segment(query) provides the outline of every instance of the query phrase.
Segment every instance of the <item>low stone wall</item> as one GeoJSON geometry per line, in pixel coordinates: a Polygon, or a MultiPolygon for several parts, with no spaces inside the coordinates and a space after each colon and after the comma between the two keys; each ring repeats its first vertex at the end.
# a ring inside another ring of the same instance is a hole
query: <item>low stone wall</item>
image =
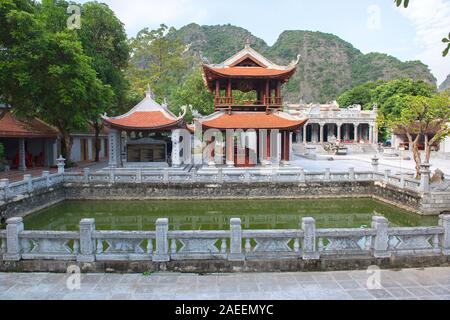
{"type": "Polygon", "coordinates": [[[19,216],[25,216],[65,200],[123,200],[178,199],[248,199],[287,198],[292,199],[331,198],[342,197],[353,198],[362,197],[373,198],[422,215],[437,215],[450,211],[450,193],[441,193],[425,194],[378,181],[310,181],[303,183],[288,182],[284,183],[254,182],[248,184],[238,183],[230,183],[216,184],[200,182],[190,183],[140,183],[93,184],[71,183],[61,184],[50,188],[37,190],[30,194],[19,195],[7,202],[0,202],[0,217],[4,222],[8,217],[19,216]]]}
{"type": "Polygon", "coordinates": [[[7,219],[11,217],[25,216],[29,214],[33,213],[51,206],[65,200],[66,198],[66,189],[61,186],[56,186],[58,187],[46,189],[42,189],[31,194],[27,194],[19,196],[12,200],[6,203],[0,204],[0,219],[3,223],[7,219]]]}
{"type": "Polygon", "coordinates": [[[365,270],[368,266],[376,265],[383,269],[433,267],[450,267],[450,256],[438,255],[425,255],[423,256],[407,256],[384,258],[362,257],[325,257],[318,260],[285,260],[281,259],[237,261],[215,260],[199,260],[163,262],[159,263],[150,261],[107,261],[87,263],[81,263],[73,261],[62,261],[32,260],[12,262],[2,261],[0,256],[0,272],[45,272],[66,273],[69,266],[78,266],[83,273],[129,273],[160,272],[221,273],[246,272],[295,272],[320,271],[365,270]]]}
{"type": "Polygon", "coordinates": [[[275,184],[267,183],[237,184],[230,183],[222,184],[194,183],[172,184],[125,184],[103,185],[99,184],[95,185],[90,184],[88,185],[66,184],[66,199],[77,200],[96,200],[113,199],[117,200],[122,199],[133,200],[156,199],[206,199],[267,198],[314,198],[337,197],[370,197],[373,192],[373,182],[322,182],[302,184],[294,183],[279,183],[275,184]]]}

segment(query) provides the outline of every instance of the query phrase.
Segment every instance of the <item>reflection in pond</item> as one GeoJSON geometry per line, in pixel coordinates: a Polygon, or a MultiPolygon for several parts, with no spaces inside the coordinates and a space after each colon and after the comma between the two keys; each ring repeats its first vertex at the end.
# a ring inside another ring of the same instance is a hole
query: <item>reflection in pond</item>
{"type": "Polygon", "coordinates": [[[437,225],[438,217],[423,217],[371,199],[352,199],[294,200],[289,199],[277,200],[182,200],[160,201],[66,201],[43,211],[29,216],[25,218],[25,228],[37,230],[77,230],[79,221],[84,218],[95,218],[97,230],[154,230],[155,219],[163,217],[169,218],[169,228],[177,230],[224,230],[229,228],[229,220],[233,217],[240,217],[245,229],[286,229],[298,228],[302,217],[315,217],[318,228],[345,228],[366,226],[370,227],[372,215],[383,215],[389,220],[392,226],[404,226],[437,225]]]}

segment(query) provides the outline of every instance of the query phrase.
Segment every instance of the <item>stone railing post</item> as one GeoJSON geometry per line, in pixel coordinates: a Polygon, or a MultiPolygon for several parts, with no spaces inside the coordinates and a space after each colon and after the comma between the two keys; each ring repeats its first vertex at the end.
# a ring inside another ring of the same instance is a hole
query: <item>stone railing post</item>
{"type": "Polygon", "coordinates": [[[42,174],[42,176],[46,178],[46,187],[49,188],[51,187],[50,174],[50,172],[48,171],[43,171],[42,174]]]}
{"type": "Polygon", "coordinates": [[[3,260],[8,261],[19,261],[21,258],[21,246],[20,242],[19,235],[24,229],[23,219],[20,217],[15,217],[7,220],[6,233],[7,237],[6,242],[6,248],[7,248],[6,252],[3,256],[3,260]]]}
{"type": "Polygon", "coordinates": [[[219,168],[218,170],[218,174],[217,183],[222,184],[223,184],[223,172],[222,168],[219,168]]]}
{"type": "Polygon", "coordinates": [[[450,255],[450,214],[443,214],[445,215],[441,215],[439,221],[439,225],[444,228],[444,233],[441,237],[441,245],[442,253],[445,255],[450,255]]]}
{"type": "Polygon", "coordinates": [[[114,167],[110,167],[109,170],[109,182],[110,184],[114,184],[115,182],[115,169],[114,167]]]}
{"type": "Polygon", "coordinates": [[[228,260],[233,261],[241,261],[245,260],[244,254],[242,252],[242,234],[241,219],[239,218],[232,218],[230,221],[230,252],[228,258],[228,260]]]}
{"type": "Polygon", "coordinates": [[[426,193],[430,192],[430,167],[431,165],[427,163],[424,163],[420,165],[420,172],[421,176],[420,185],[420,191],[426,193]]]}
{"type": "Polygon", "coordinates": [[[194,183],[195,183],[197,179],[196,172],[195,168],[192,168],[191,171],[191,182],[194,183]]]}
{"type": "Polygon", "coordinates": [[[140,183],[138,184],[142,183],[142,168],[138,168],[136,171],[136,183],[140,183]]]}
{"type": "Polygon", "coordinates": [[[391,170],[390,169],[386,169],[384,175],[384,182],[387,183],[389,182],[389,175],[391,174],[391,170]]]}
{"type": "Polygon", "coordinates": [[[305,260],[316,260],[320,258],[320,253],[316,249],[316,226],[315,219],[310,217],[306,217],[302,219],[301,227],[304,233],[303,243],[302,249],[303,253],[302,258],[305,260]]]}
{"type": "Polygon", "coordinates": [[[372,159],[372,164],[371,162],[373,169],[373,170],[375,173],[378,172],[379,168],[379,158],[375,155],[372,159]]]}
{"type": "Polygon", "coordinates": [[[33,191],[32,179],[32,175],[30,174],[26,174],[23,176],[23,180],[27,185],[27,191],[28,193],[32,193],[33,191]]]}
{"type": "Polygon", "coordinates": [[[349,168],[349,179],[350,181],[354,181],[355,179],[355,169],[353,168],[349,168]]]}
{"type": "Polygon", "coordinates": [[[325,181],[330,181],[331,179],[331,170],[330,168],[326,168],[325,171],[325,181]]]}
{"type": "Polygon", "coordinates": [[[1,199],[5,201],[9,199],[9,179],[0,179],[0,189],[4,190],[3,191],[3,195],[1,199]]]}
{"type": "Polygon", "coordinates": [[[306,176],[305,172],[303,168],[301,168],[299,172],[300,173],[299,176],[299,182],[302,183],[306,183],[306,176]]]}
{"type": "Polygon", "coordinates": [[[92,234],[95,230],[95,219],[82,219],[79,224],[80,238],[80,252],[77,258],[77,262],[95,262],[95,250],[96,246],[92,234]]]}
{"type": "Polygon", "coordinates": [[[170,260],[169,254],[168,231],[168,218],[161,218],[156,220],[156,250],[155,255],[151,258],[156,262],[166,262],[170,260]]]}
{"type": "Polygon", "coordinates": [[[90,168],[84,168],[83,172],[84,182],[85,184],[89,184],[89,178],[90,172],[90,168]]]}
{"type": "Polygon", "coordinates": [[[389,237],[388,236],[388,228],[389,222],[385,217],[377,216],[373,216],[372,219],[372,226],[376,231],[376,235],[373,241],[373,251],[374,257],[379,258],[388,257],[392,256],[388,250],[389,237]]]}
{"type": "Polygon", "coordinates": [[[170,183],[169,182],[169,170],[168,168],[164,168],[163,171],[163,182],[166,184],[170,183]]]}
{"type": "Polygon", "coordinates": [[[61,154],[59,158],[57,158],[57,163],[58,173],[64,173],[65,169],[65,163],[66,159],[63,158],[61,154]]]}
{"type": "Polygon", "coordinates": [[[400,178],[399,187],[403,189],[404,189],[406,185],[405,178],[405,174],[406,173],[402,172],[400,174],[400,178]]]}

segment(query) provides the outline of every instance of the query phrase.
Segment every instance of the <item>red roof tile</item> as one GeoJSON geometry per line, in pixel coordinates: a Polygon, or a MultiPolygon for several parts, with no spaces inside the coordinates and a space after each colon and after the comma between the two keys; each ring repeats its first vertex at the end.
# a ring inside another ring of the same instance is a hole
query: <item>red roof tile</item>
{"type": "Polygon", "coordinates": [[[144,112],[134,112],[125,117],[116,119],[110,118],[103,120],[106,122],[114,126],[117,126],[122,128],[139,129],[157,129],[168,128],[177,125],[180,121],[180,119],[171,119],[165,116],[163,112],[157,111],[148,111],[144,112]]]}
{"type": "Polygon", "coordinates": [[[267,114],[264,112],[236,112],[231,114],[225,113],[211,120],[201,121],[203,127],[221,129],[288,129],[292,130],[296,129],[306,122],[306,120],[291,120],[275,114],[267,114]]]}
{"type": "Polygon", "coordinates": [[[0,116],[0,137],[9,138],[21,137],[22,138],[56,138],[59,134],[58,130],[38,119],[22,120],[17,119],[10,111],[4,111],[0,116]]]}

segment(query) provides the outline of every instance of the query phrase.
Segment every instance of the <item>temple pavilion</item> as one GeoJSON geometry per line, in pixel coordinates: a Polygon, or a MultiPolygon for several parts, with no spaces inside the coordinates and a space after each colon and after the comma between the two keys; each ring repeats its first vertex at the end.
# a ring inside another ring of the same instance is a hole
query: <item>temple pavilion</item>
{"type": "MultiPolygon", "coordinates": [[[[253,152],[258,155],[258,164],[266,165],[279,164],[288,165],[291,157],[292,133],[299,132],[306,119],[295,117],[282,111],[283,107],[283,99],[281,93],[281,88],[295,72],[299,59],[286,66],[281,66],[272,62],[253,49],[247,41],[245,48],[220,64],[203,64],[205,85],[215,96],[214,103],[215,113],[197,120],[203,131],[210,129],[220,130],[225,135],[226,130],[237,130],[241,129],[248,132],[246,139],[250,140],[246,148],[247,158],[249,153],[253,152]],[[278,147],[270,146],[271,138],[261,139],[261,131],[268,137],[275,131],[278,136],[277,143],[278,147]],[[266,158],[260,156],[262,153],[266,158]]],[[[236,148],[235,137],[227,136],[223,154],[226,154],[226,163],[228,167],[237,166],[236,158],[236,148]]],[[[251,166],[246,159],[242,166],[251,166]]]]}
{"type": "Polygon", "coordinates": [[[109,129],[109,165],[111,168],[120,167],[155,167],[180,166],[183,162],[183,155],[176,151],[181,136],[177,133],[182,129],[189,129],[184,119],[184,114],[177,116],[168,110],[167,104],[161,105],[155,101],[152,92],[150,88],[147,89],[145,98],[128,112],[120,116],[114,117],[103,116],[103,122],[109,129]]]}

